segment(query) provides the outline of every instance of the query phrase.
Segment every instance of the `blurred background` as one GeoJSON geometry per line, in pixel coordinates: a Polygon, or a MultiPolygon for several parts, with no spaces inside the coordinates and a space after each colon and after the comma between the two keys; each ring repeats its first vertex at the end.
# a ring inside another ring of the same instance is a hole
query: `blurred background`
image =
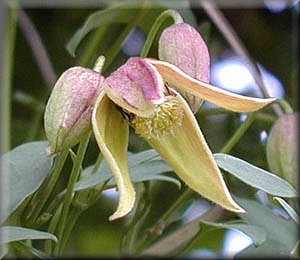
{"type": "MultiPolygon", "coordinates": [[[[258,63],[266,86],[271,96],[286,98],[296,111],[298,107],[298,64],[297,52],[299,40],[296,33],[296,24],[299,14],[299,5],[288,5],[286,1],[271,1],[262,1],[260,6],[249,8],[234,7],[221,9],[248,50],[253,59],[258,63]]],[[[104,30],[98,40],[93,37],[98,29],[90,33],[79,46],[74,59],[64,47],[75,32],[92,13],[99,10],[94,8],[28,8],[24,10],[36,28],[48,53],[52,66],[57,77],[69,67],[85,63],[85,66],[92,67],[99,54],[111,58],[110,64],[104,71],[105,76],[115,69],[130,56],[138,56],[142,48],[148,32],[155,19],[165,7],[152,9],[142,28],[138,27],[131,29],[121,42],[121,50],[114,54],[111,48],[125,29],[125,25],[115,24],[104,30]],[[87,47],[93,44],[95,50],[83,58],[87,47]]],[[[43,127],[43,108],[53,86],[46,85],[24,33],[18,25],[14,57],[13,79],[12,130],[11,143],[13,147],[32,140],[45,140],[43,127]]],[[[253,96],[262,96],[246,64],[236,55],[202,8],[195,5],[191,8],[179,10],[187,22],[191,22],[201,32],[209,47],[211,58],[211,82],[215,85],[237,93],[253,96]]],[[[119,254],[118,250],[123,226],[126,219],[110,223],[107,219],[117,205],[117,194],[113,189],[105,192],[95,205],[82,214],[70,238],[67,248],[67,254],[91,256],[103,255],[114,256],[119,254]]],[[[245,118],[243,114],[232,113],[224,114],[210,114],[206,112],[214,108],[213,104],[205,103],[196,116],[202,130],[213,152],[218,152],[245,118]]],[[[265,152],[267,140],[274,115],[270,108],[270,120],[256,120],[231,153],[247,160],[253,164],[268,169],[265,152]]],[[[202,241],[200,250],[191,252],[190,256],[216,256],[224,254],[230,255],[251,243],[247,237],[237,232],[220,230],[202,241]]],[[[149,217],[148,225],[160,216],[181,192],[176,186],[169,183],[156,182],[151,195],[154,202],[149,217]]],[[[185,212],[182,221],[189,221],[209,207],[209,202],[196,197],[185,212]]],[[[135,152],[150,148],[145,141],[131,132],[129,147],[130,151],[135,152]]],[[[84,162],[86,166],[94,162],[98,153],[98,149],[93,138],[84,162]]],[[[236,193],[242,191],[246,193],[250,188],[229,177],[226,180],[236,193]]],[[[157,57],[157,39],[148,56],[157,57]]],[[[68,177],[67,173],[58,185],[57,191],[63,188],[68,177]]]]}

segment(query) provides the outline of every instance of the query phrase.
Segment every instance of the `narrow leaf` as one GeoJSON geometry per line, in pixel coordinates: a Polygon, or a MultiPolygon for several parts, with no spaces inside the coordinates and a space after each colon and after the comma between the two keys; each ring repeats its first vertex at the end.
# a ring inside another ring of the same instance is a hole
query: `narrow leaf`
{"type": "Polygon", "coordinates": [[[280,204],[286,211],[297,224],[299,224],[299,217],[295,210],[284,200],[283,199],[278,197],[274,197],[274,199],[278,201],[280,204]]]}
{"type": "Polygon", "coordinates": [[[289,254],[294,247],[298,239],[297,230],[298,230],[297,226],[295,222],[291,220],[287,220],[279,216],[275,215],[272,211],[256,201],[245,199],[235,197],[235,200],[245,208],[248,214],[240,214],[241,218],[249,225],[254,225],[260,227],[264,229],[266,233],[266,241],[262,243],[259,247],[251,246],[243,251],[240,256],[253,255],[258,255],[271,256],[269,255],[285,256],[289,254]]]}
{"type": "Polygon", "coordinates": [[[32,229],[25,228],[14,226],[2,226],[4,227],[0,227],[1,239],[1,244],[10,243],[8,242],[17,241],[31,239],[35,240],[36,239],[49,239],[54,241],[57,242],[57,239],[53,234],[32,229]]]}
{"type": "Polygon", "coordinates": [[[260,189],[268,193],[276,196],[287,197],[297,197],[298,195],[295,189],[286,181],[276,175],[273,174],[262,169],[252,165],[247,162],[233,156],[219,153],[214,155],[214,157],[219,167],[236,177],[247,184],[255,188],[260,189]]]}
{"type": "Polygon", "coordinates": [[[110,23],[131,23],[138,11],[138,8],[124,8],[127,6],[121,5],[113,7],[93,13],[84,23],[77,31],[72,37],[66,46],[66,48],[72,56],[75,56],[75,51],[82,39],[91,31],[96,28],[100,26],[105,26],[110,23]]]}
{"type": "Polygon", "coordinates": [[[219,228],[228,229],[238,230],[239,231],[251,238],[255,245],[258,246],[262,244],[265,240],[266,238],[266,234],[263,228],[257,227],[259,226],[245,224],[239,223],[241,224],[221,223],[217,223],[205,221],[202,221],[202,223],[219,228]]]}
{"type": "Polygon", "coordinates": [[[116,212],[108,220],[113,220],[123,217],[131,211],[134,205],[135,199],[135,192],[128,173],[127,156],[127,152],[129,129],[127,122],[122,117],[119,111],[115,107],[103,92],[98,98],[95,107],[92,118],[92,123],[96,140],[101,151],[104,157],[108,163],[111,169],[118,187],[120,195],[119,204],[116,212]]]}
{"type": "Polygon", "coordinates": [[[220,106],[228,109],[233,111],[242,112],[248,112],[257,110],[275,101],[275,98],[270,98],[264,99],[242,96],[219,88],[211,85],[202,81],[193,78],[185,73],[177,67],[167,62],[160,61],[153,59],[147,59],[148,62],[154,65],[164,79],[166,81],[171,85],[177,88],[220,106]]]}
{"type": "Polygon", "coordinates": [[[45,151],[49,143],[44,141],[38,141],[24,144],[17,147],[1,157],[0,162],[2,177],[3,210],[1,210],[0,219],[0,223],[4,222],[9,215],[31,194],[38,189],[41,184],[46,177],[48,175],[52,165],[53,158],[46,155],[45,151]]]}
{"type": "MultiPolygon", "coordinates": [[[[135,183],[146,181],[155,180],[167,181],[176,184],[180,189],[181,184],[178,180],[173,178],[162,174],[166,172],[172,171],[171,167],[166,164],[163,160],[159,159],[151,159],[158,154],[153,150],[149,150],[136,154],[128,153],[128,157],[129,171],[131,181],[135,183]]],[[[110,188],[116,185],[116,183],[110,170],[106,162],[104,160],[100,166],[97,172],[93,174],[85,174],[85,172],[90,172],[93,170],[93,166],[87,167],[84,171],[83,175],[88,177],[84,177],[77,182],[75,186],[75,190],[79,190],[86,189],[98,184],[102,184],[110,179],[106,187],[110,188]]]]}

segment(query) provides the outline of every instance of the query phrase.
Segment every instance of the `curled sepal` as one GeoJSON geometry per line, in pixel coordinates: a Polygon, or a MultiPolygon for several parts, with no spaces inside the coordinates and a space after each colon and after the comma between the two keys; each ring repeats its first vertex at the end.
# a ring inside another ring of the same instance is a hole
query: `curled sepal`
{"type": "Polygon", "coordinates": [[[146,117],[153,113],[156,104],[162,103],[164,97],[163,92],[164,84],[161,77],[154,66],[144,61],[144,59],[137,57],[128,58],[128,61],[108,77],[106,79],[104,83],[104,88],[106,93],[113,102],[132,113],[136,114],[143,117],[146,117]]]}
{"type": "Polygon", "coordinates": [[[224,181],[220,171],[216,164],[216,163],[193,114],[185,100],[178,94],[174,92],[175,96],[173,98],[178,100],[176,101],[180,103],[183,114],[182,120],[180,124],[176,123],[173,128],[171,134],[166,134],[157,138],[146,138],[150,145],[155,148],[173,169],[178,176],[191,188],[204,197],[214,202],[231,211],[241,213],[245,212],[240,206],[235,203],[230,194],[224,181]]]}
{"type": "Polygon", "coordinates": [[[104,92],[98,97],[92,117],[92,122],[94,134],[99,147],[103,155],[110,167],[117,184],[117,187],[120,195],[118,207],[115,213],[109,217],[110,221],[123,217],[130,212],[134,205],[135,199],[135,192],[128,173],[127,156],[127,147],[128,143],[129,127],[127,123],[123,118],[120,113],[106,95],[104,92]]]}
{"type": "Polygon", "coordinates": [[[146,59],[150,64],[154,65],[165,81],[181,90],[185,91],[215,104],[219,106],[233,111],[240,112],[248,112],[257,110],[275,101],[275,98],[265,98],[265,99],[249,97],[240,95],[226,91],[199,80],[195,79],[191,77],[175,66],[169,63],[152,59],[146,59]]]}
{"type": "MultiPolygon", "coordinates": [[[[176,66],[191,77],[205,82],[209,82],[210,66],[210,59],[208,49],[206,43],[196,29],[195,29],[190,25],[186,23],[178,23],[170,26],[163,30],[159,40],[159,59],[170,63],[176,66]]],[[[197,112],[202,102],[201,98],[185,92],[178,90],[185,96],[193,112],[197,112]]]]}
{"type": "Polygon", "coordinates": [[[90,69],[81,67],[72,67],[64,72],[57,81],[53,89],[45,110],[44,119],[44,125],[47,138],[50,144],[49,155],[71,147],[80,141],[80,138],[91,129],[91,119],[93,106],[97,97],[102,90],[102,84],[105,78],[100,74],[90,69]]]}

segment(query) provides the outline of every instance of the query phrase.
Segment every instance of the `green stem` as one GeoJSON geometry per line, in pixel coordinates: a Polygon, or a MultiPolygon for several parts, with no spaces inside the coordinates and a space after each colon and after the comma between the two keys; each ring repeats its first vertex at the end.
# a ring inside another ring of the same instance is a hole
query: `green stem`
{"type": "Polygon", "coordinates": [[[97,29],[96,30],[94,34],[87,44],[87,48],[85,49],[83,53],[78,60],[77,63],[78,64],[82,66],[88,66],[92,58],[96,51],[99,46],[99,42],[103,37],[103,36],[107,30],[107,28],[103,26],[97,29]]]}
{"type": "Polygon", "coordinates": [[[128,24],[119,36],[116,41],[115,40],[112,46],[105,54],[106,58],[107,58],[106,62],[104,66],[104,70],[106,70],[111,64],[115,59],[115,58],[120,51],[121,46],[124,41],[128,35],[131,30],[133,26],[132,24],[128,24]]]}
{"type": "MultiPolygon", "coordinates": [[[[48,232],[54,234],[58,223],[61,215],[62,209],[62,203],[57,209],[53,216],[48,227],[48,232]]],[[[50,255],[52,252],[52,247],[54,244],[54,242],[49,240],[46,240],[44,246],[44,251],[48,254],[50,255]]]]}
{"type": "Polygon", "coordinates": [[[16,32],[17,10],[16,5],[12,3],[7,7],[6,11],[7,17],[7,24],[6,24],[3,44],[4,64],[2,71],[2,75],[0,75],[2,88],[1,99],[1,121],[3,122],[1,128],[2,135],[1,137],[2,145],[1,153],[9,151],[10,147],[10,143],[11,135],[10,137],[11,129],[11,95],[12,81],[13,65],[14,57],[13,59],[14,52],[16,32]]]}
{"type": "Polygon", "coordinates": [[[173,18],[174,22],[177,23],[182,23],[183,21],[182,17],[180,15],[177,11],[173,10],[167,10],[163,12],[162,12],[155,21],[148,35],[142,51],[141,52],[140,56],[143,57],[147,57],[147,56],[149,52],[156,35],[160,27],[165,20],[170,17],[173,18]]]}
{"type": "Polygon", "coordinates": [[[102,153],[99,152],[98,156],[94,165],[92,172],[92,174],[96,172],[97,172],[98,168],[99,168],[103,158],[102,153]]]}
{"type": "Polygon", "coordinates": [[[77,207],[72,207],[68,216],[68,217],[65,229],[63,233],[63,235],[60,242],[62,250],[63,248],[64,250],[67,241],[73,228],[81,214],[84,210],[85,209],[75,208],[77,207]]]}
{"type": "Polygon", "coordinates": [[[68,149],[66,149],[58,155],[58,157],[55,162],[55,165],[49,177],[43,184],[36,194],[34,196],[30,204],[30,207],[32,210],[27,216],[28,221],[28,225],[31,226],[33,225],[40,213],[43,207],[47,201],[56,184],[64,165],[68,155],[68,149]]]}
{"type": "Polygon", "coordinates": [[[221,150],[221,153],[229,153],[232,149],[238,142],[251,125],[255,119],[256,115],[256,113],[254,112],[250,114],[249,114],[247,118],[235,132],[232,137],[231,137],[223,147],[221,150]]]}
{"type": "MultiPolygon", "coordinates": [[[[233,115],[237,113],[223,108],[208,108],[206,109],[201,109],[196,115],[197,119],[200,116],[210,116],[222,114],[229,114],[229,115],[233,114],[233,115]]],[[[267,122],[272,123],[275,121],[276,121],[277,117],[267,113],[261,112],[257,112],[257,114],[256,119],[267,122]]]]}
{"type": "Polygon", "coordinates": [[[74,186],[80,174],[81,165],[84,158],[90,137],[91,133],[88,133],[83,139],[80,143],[78,148],[76,160],[74,164],[72,169],[67,187],[67,190],[64,199],[61,217],[57,228],[57,236],[59,240],[54,249],[54,254],[56,257],[59,253],[60,254],[63,249],[61,246],[61,240],[65,227],[68,214],[69,210],[72,200],[73,196],[73,192],[74,186]]]}
{"type": "Polygon", "coordinates": [[[121,46],[128,35],[132,29],[133,28],[134,28],[139,21],[139,20],[143,18],[148,9],[141,8],[141,10],[137,15],[135,19],[130,23],[128,24],[114,43],[113,45],[106,53],[107,60],[105,64],[104,69],[105,70],[109,67],[114,60],[118,53],[120,52],[121,46]]]}
{"type": "Polygon", "coordinates": [[[281,107],[285,112],[286,113],[293,113],[294,111],[290,104],[284,99],[277,99],[276,101],[281,107]]]}
{"type": "Polygon", "coordinates": [[[188,199],[192,196],[193,192],[191,189],[186,189],[172,204],[169,208],[161,217],[156,223],[155,225],[150,228],[150,232],[136,245],[136,252],[140,252],[143,249],[148,245],[152,243],[161,232],[162,230],[161,226],[165,227],[165,223],[174,212],[177,209],[188,199]],[[160,230],[157,232],[155,231],[160,230]]]}

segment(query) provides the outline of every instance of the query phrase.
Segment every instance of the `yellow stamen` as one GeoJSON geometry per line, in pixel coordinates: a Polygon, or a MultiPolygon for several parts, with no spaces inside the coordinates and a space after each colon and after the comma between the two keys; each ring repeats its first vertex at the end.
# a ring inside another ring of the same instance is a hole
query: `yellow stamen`
{"type": "Polygon", "coordinates": [[[134,128],[136,133],[141,135],[147,139],[155,138],[159,138],[169,134],[175,135],[174,129],[182,124],[183,114],[183,110],[179,101],[175,97],[171,96],[167,96],[162,104],[157,105],[152,115],[148,117],[142,117],[136,116],[131,122],[132,127],[134,128]]]}

